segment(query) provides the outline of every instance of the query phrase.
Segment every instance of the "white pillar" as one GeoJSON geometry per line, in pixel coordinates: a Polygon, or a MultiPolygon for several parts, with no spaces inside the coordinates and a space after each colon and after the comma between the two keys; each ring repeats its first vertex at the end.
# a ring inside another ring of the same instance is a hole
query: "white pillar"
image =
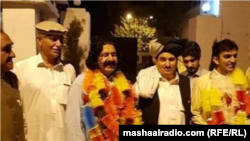
{"type": "Polygon", "coordinates": [[[36,54],[37,53],[36,42],[35,28],[36,20],[38,20],[36,10],[32,8],[3,8],[2,19],[3,17],[3,27],[4,31],[8,34],[14,43],[13,48],[14,52],[16,53],[16,57],[14,60],[14,62],[25,59],[36,54]]]}
{"type": "Polygon", "coordinates": [[[195,41],[200,45],[201,49],[201,58],[200,63],[204,68],[208,69],[211,59],[212,49],[212,45],[215,39],[220,40],[221,38],[221,33],[222,29],[221,28],[222,24],[222,20],[220,18],[210,15],[204,15],[202,16],[198,16],[193,18],[189,20],[188,36],[189,40],[191,40],[195,41]]]}

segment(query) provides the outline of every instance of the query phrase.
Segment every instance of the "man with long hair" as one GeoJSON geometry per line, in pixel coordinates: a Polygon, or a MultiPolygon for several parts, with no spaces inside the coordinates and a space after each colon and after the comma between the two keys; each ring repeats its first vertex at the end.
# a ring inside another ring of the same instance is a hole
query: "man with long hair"
{"type": "Polygon", "coordinates": [[[70,90],[69,93],[68,105],[66,115],[67,137],[67,141],[81,141],[104,140],[118,140],[119,134],[118,129],[120,124],[122,125],[129,124],[127,125],[141,124],[140,111],[136,110],[135,104],[137,99],[129,82],[124,75],[119,69],[119,52],[115,43],[112,39],[109,39],[97,37],[92,40],[91,47],[86,63],[87,69],[77,77],[70,90]]]}

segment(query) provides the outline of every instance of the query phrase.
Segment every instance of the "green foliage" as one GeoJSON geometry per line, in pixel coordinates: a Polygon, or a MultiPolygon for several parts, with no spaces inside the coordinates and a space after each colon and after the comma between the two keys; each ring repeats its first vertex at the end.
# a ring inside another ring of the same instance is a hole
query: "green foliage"
{"type": "Polygon", "coordinates": [[[154,27],[150,27],[148,23],[147,19],[143,18],[135,18],[127,20],[121,17],[121,25],[113,25],[115,26],[115,30],[113,34],[111,31],[111,34],[115,37],[124,37],[133,38],[137,38],[138,44],[138,51],[147,51],[148,47],[148,43],[151,38],[154,37],[156,30],[154,27]]]}
{"type": "Polygon", "coordinates": [[[84,30],[83,24],[84,25],[86,20],[82,19],[81,20],[76,18],[70,23],[67,34],[66,35],[66,44],[63,50],[63,57],[65,62],[73,65],[76,71],[77,76],[80,72],[80,64],[83,53],[83,52],[82,48],[78,46],[79,40],[80,35],[81,35],[84,30]]]}

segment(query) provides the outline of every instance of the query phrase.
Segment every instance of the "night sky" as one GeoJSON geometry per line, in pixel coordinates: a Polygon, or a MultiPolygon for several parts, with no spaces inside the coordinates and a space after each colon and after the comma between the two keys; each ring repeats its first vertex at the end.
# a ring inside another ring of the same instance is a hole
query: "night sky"
{"type": "Polygon", "coordinates": [[[110,32],[114,30],[114,24],[119,24],[120,18],[121,16],[125,17],[128,12],[137,17],[145,17],[154,16],[154,19],[156,22],[155,26],[159,32],[160,30],[164,36],[168,36],[168,34],[173,34],[165,27],[170,27],[169,22],[168,24],[166,19],[172,21],[176,21],[173,25],[178,25],[176,23],[179,22],[176,18],[177,16],[180,20],[184,14],[193,6],[199,2],[177,1],[150,1],[121,1],[82,1],[80,6],[74,6],[73,1],[69,1],[70,7],[77,7],[84,8],[90,13],[91,17],[91,36],[102,35],[107,36],[111,36],[110,32]]]}

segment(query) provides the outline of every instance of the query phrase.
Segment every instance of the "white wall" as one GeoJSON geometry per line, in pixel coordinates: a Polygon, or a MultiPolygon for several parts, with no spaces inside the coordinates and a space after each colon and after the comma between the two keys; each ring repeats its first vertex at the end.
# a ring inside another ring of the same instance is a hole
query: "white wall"
{"type": "Polygon", "coordinates": [[[28,9],[22,8],[4,8],[3,11],[3,27],[4,31],[8,34],[14,43],[13,48],[14,52],[16,53],[16,57],[14,60],[14,62],[25,59],[26,58],[32,56],[37,53],[36,52],[36,46],[35,33],[35,29],[34,25],[36,24],[36,10],[31,8],[26,8],[28,9]]]}
{"type": "Polygon", "coordinates": [[[220,6],[220,14],[218,18],[209,15],[197,16],[189,20],[188,26],[183,32],[183,37],[187,37],[186,36],[188,30],[188,39],[196,41],[200,44],[202,51],[201,65],[207,68],[210,62],[211,56],[211,49],[213,41],[216,37],[218,40],[222,39],[227,38],[231,39],[235,41],[239,47],[237,68],[238,67],[244,70],[245,72],[249,65],[248,53],[248,49],[250,45],[250,1],[221,1],[220,6]]]}
{"type": "Polygon", "coordinates": [[[238,64],[237,66],[241,68],[245,71],[249,65],[248,61],[248,50],[250,43],[250,1],[237,1],[239,2],[231,1],[221,1],[221,17],[223,21],[222,28],[222,38],[229,38],[235,41],[239,47],[238,58],[238,64]]]}
{"type": "Polygon", "coordinates": [[[209,69],[210,60],[211,60],[212,49],[212,45],[215,39],[220,40],[221,38],[221,26],[222,22],[220,18],[215,17],[213,16],[208,15],[204,16],[198,16],[194,18],[190,19],[189,24],[189,40],[191,40],[195,41],[200,45],[201,49],[201,58],[200,63],[204,68],[209,69]]]}

